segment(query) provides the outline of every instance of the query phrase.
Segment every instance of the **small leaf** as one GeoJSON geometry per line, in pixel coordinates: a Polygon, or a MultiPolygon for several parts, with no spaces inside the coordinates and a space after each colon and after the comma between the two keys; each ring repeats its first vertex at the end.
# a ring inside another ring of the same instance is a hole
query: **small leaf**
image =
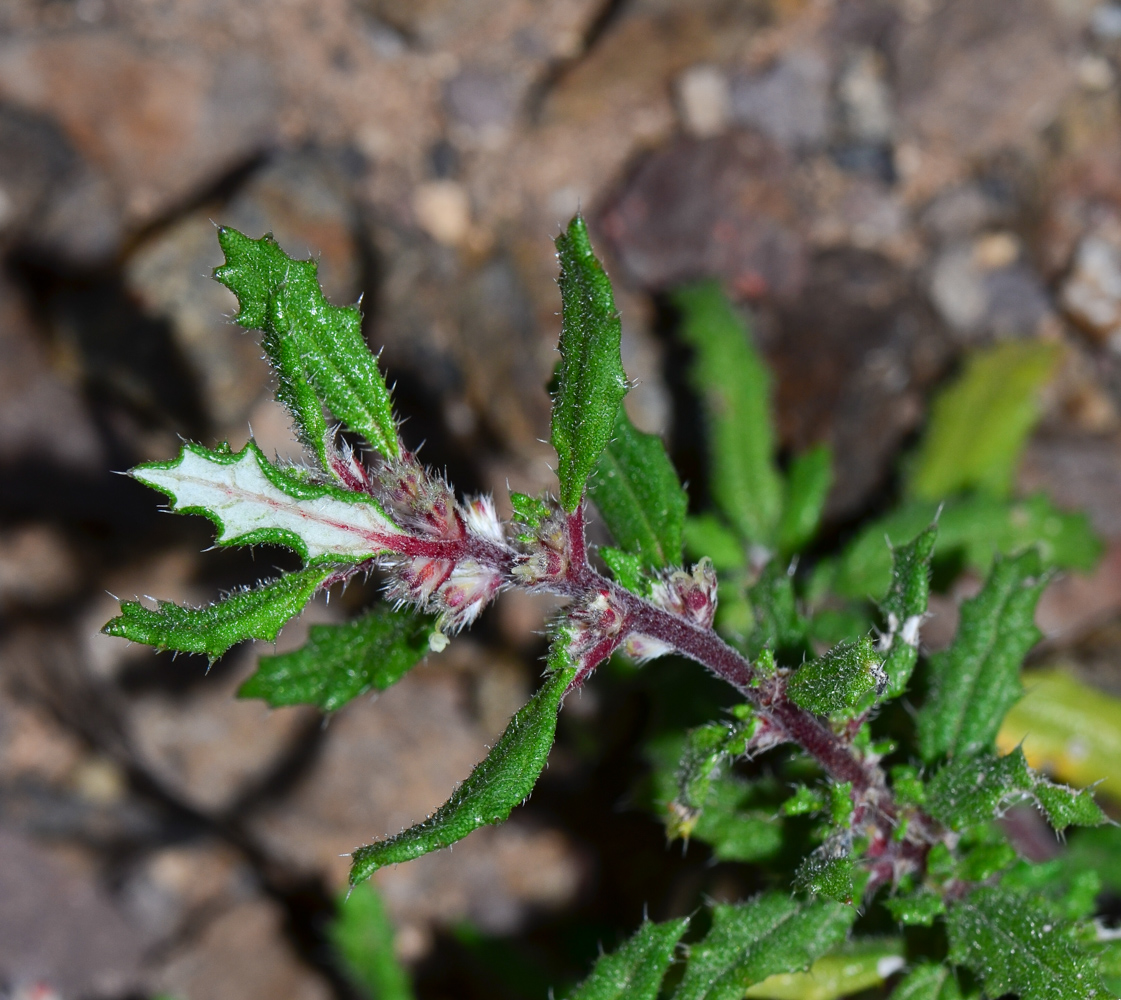
{"type": "Polygon", "coordinates": [[[896,939],[866,939],[849,943],[815,961],[807,972],[777,974],[748,989],[743,995],[750,1000],[833,1000],[864,992],[882,984],[885,979],[904,966],[903,941],[896,939]]]}
{"type": "Polygon", "coordinates": [[[549,505],[541,499],[517,492],[510,492],[510,498],[515,520],[531,528],[538,528],[551,512],[549,505]]]}
{"type": "Polygon", "coordinates": [[[794,459],[788,471],[784,500],[778,528],[778,551],[788,556],[799,552],[813,539],[819,527],[832,480],[832,452],[828,446],[820,445],[794,459]]]}
{"type": "Polygon", "coordinates": [[[329,928],[329,936],[336,952],[342,958],[348,978],[369,1000],[412,1000],[413,994],[408,974],[397,960],[394,951],[394,931],[377,888],[371,883],[337,897],[337,915],[329,928]]]}
{"type": "Polygon", "coordinates": [[[1045,495],[1039,494],[1022,501],[1008,502],[984,496],[960,498],[940,505],[926,501],[909,502],[887,517],[868,525],[845,550],[833,574],[830,586],[839,595],[856,599],[881,599],[890,587],[892,576],[892,555],[886,540],[895,547],[908,542],[938,518],[938,533],[933,554],[934,560],[952,554],[960,556],[965,565],[987,575],[996,553],[1012,554],[1033,546],[1038,547],[1044,565],[1091,571],[1103,550],[1084,513],[1068,513],[1057,510],[1045,495]]]}
{"type": "Polygon", "coordinates": [[[989,821],[1014,802],[1026,798],[1033,789],[1035,781],[1021,750],[1017,749],[1002,758],[989,754],[959,755],[943,766],[927,784],[927,809],[933,817],[954,830],[960,830],[989,821]]]}
{"type": "Polygon", "coordinates": [[[962,375],[938,396],[932,407],[932,418],[908,484],[908,492],[915,497],[938,501],[970,488],[992,496],[1005,498],[1010,493],[1020,453],[1040,413],[1040,391],[1053,374],[1062,352],[1058,343],[1035,340],[1007,341],[971,354],[962,375]]]}
{"type": "Polygon", "coordinates": [[[1103,995],[1092,957],[1080,952],[1068,930],[1030,897],[995,887],[984,887],[976,890],[950,910],[946,919],[951,961],[967,967],[980,978],[988,995],[994,997],[1014,992],[1022,1000],[1090,1000],[1103,995]]]}
{"type": "Polygon", "coordinates": [[[684,535],[687,556],[693,561],[706,557],[710,558],[717,571],[744,569],[745,563],[745,554],[743,544],[737,535],[723,524],[714,514],[703,514],[698,516],[685,518],[684,535]]]}
{"type": "Polygon", "coordinates": [[[690,949],[689,964],[672,1000],[740,1000],[748,987],[755,985],[775,974],[801,971],[844,940],[855,915],[854,909],[829,901],[802,902],[780,893],[770,893],[743,904],[719,905],[714,908],[712,926],[707,935],[690,949]]]}
{"type": "Polygon", "coordinates": [[[165,493],[176,512],[202,514],[216,524],[218,545],[276,544],[296,550],[308,562],[352,563],[366,560],[387,550],[387,543],[400,531],[369,496],[305,481],[293,470],[280,469],[268,462],[252,440],[241,452],[211,451],[195,444],[185,444],[178,457],[169,462],[142,465],[131,471],[134,478],[165,493]]]}
{"type": "Polygon", "coordinates": [[[690,730],[687,734],[676,774],[677,792],[672,808],[679,819],[678,828],[669,831],[671,837],[688,837],[708,799],[713,779],[718,776],[724,764],[732,758],[745,752],[747,740],[753,727],[750,723],[746,729],[742,726],[712,723],[690,730]]]}
{"type": "Polygon", "coordinates": [[[892,549],[893,565],[892,582],[887,594],[880,603],[880,612],[886,628],[878,646],[879,652],[888,654],[883,667],[888,683],[883,696],[887,699],[898,697],[904,692],[917,661],[921,621],[927,611],[929,595],[930,563],[937,535],[937,528],[932,524],[907,544],[892,549]]]}
{"type": "Polygon", "coordinates": [[[917,966],[898,984],[890,996],[890,1000],[964,1000],[951,968],[941,964],[928,963],[917,966]]]}
{"type": "Polygon", "coordinates": [[[945,913],[945,904],[941,895],[929,890],[921,889],[915,892],[884,900],[884,905],[898,922],[906,926],[932,926],[936,917],[945,913]]]}
{"type": "Polygon", "coordinates": [[[774,543],[783,496],[782,481],[774,462],[775,443],[770,410],[770,379],[766,367],[753,345],[745,324],[715,282],[680,289],[673,299],[682,312],[682,337],[697,352],[689,377],[703,403],[708,423],[711,486],[714,499],[733,526],[749,541],[765,545],[774,543]]]}
{"type": "Polygon", "coordinates": [[[805,663],[792,674],[787,685],[787,694],[794,703],[821,716],[855,710],[867,694],[884,682],[881,661],[868,637],[839,643],[823,656],[805,663]]]}
{"type": "Polygon", "coordinates": [[[1040,637],[1033,620],[1036,603],[1048,579],[1041,574],[1039,554],[1032,550],[1018,557],[998,560],[980,594],[962,604],[958,633],[951,647],[930,659],[930,693],[918,716],[919,744],[923,759],[929,762],[943,754],[964,755],[990,749],[1006,712],[1020,695],[1019,670],[1025,655],[1040,637]]]}
{"type": "Polygon", "coordinates": [[[795,874],[794,885],[800,890],[816,896],[820,896],[842,903],[851,903],[854,891],[854,861],[849,855],[831,856],[819,849],[806,857],[795,874]]]}
{"type": "Polygon", "coordinates": [[[589,494],[619,547],[640,557],[645,568],[661,568],[681,562],[684,523],[688,500],[659,436],[638,431],[629,420],[621,405],[617,412],[610,442],[600,457],[588,485],[589,494]]]}
{"type": "Polygon", "coordinates": [[[1030,765],[1076,786],[1085,786],[1101,780],[1101,788],[1115,797],[1121,797],[1121,699],[1085,684],[1067,671],[1047,670],[1024,674],[1025,695],[1007,713],[997,738],[998,745],[1006,751],[1021,744],[1030,765]]]}
{"type": "Polygon", "coordinates": [[[780,654],[791,658],[807,652],[808,623],[798,610],[792,576],[776,558],[766,566],[749,592],[749,598],[755,617],[755,627],[748,644],[748,655],[755,659],[765,647],[780,654]]]}
{"type": "Polygon", "coordinates": [[[585,222],[578,214],[556,241],[560,270],[559,282],[562,299],[562,330],[559,343],[560,361],[552,410],[552,443],[557,452],[561,503],[565,510],[572,513],[582,500],[588,479],[611,440],[616,417],[627,388],[620,352],[620,324],[609,279],[592,250],[585,222]]]}
{"type": "Polygon", "coordinates": [[[263,345],[278,376],[278,397],[290,409],[301,436],[317,453],[324,465],[324,422],[320,402],[325,403],[332,413],[385,457],[398,457],[400,450],[390,396],[376,360],[361,335],[361,315],[356,307],[335,307],[325,299],[318,283],[316,262],[295,260],[285,254],[270,234],[255,241],[230,228],[222,226],[217,234],[226,262],[214,270],[214,277],[237,295],[240,310],[235,319],[242,327],[263,330],[263,345]]]}
{"type": "Polygon", "coordinates": [[[576,672],[566,651],[567,638],[563,635],[555,641],[550,660],[552,671],[534,697],[513,716],[505,731],[486,757],[456,789],[448,801],[426,820],[391,838],[358,849],[354,853],[349,883],[356,885],[364,881],[380,868],[409,860],[453,844],[481,826],[504,821],[515,806],[528,797],[544,767],[555,736],[557,714],[565,693],[576,672]]]}
{"type": "Polygon", "coordinates": [[[647,919],[635,934],[617,950],[599,957],[591,974],[569,995],[568,1000],[656,1000],[664,976],[675,956],[677,944],[689,923],[688,917],[656,924],[647,919]]]}
{"type": "Polygon", "coordinates": [[[1077,790],[1049,782],[1045,779],[1040,779],[1033,790],[1034,796],[1043,810],[1053,828],[1060,832],[1073,825],[1087,827],[1101,826],[1109,821],[1098,805],[1089,789],[1077,790]]]}
{"type": "Polygon", "coordinates": [[[269,583],[234,593],[214,605],[199,608],[183,607],[161,600],[154,611],[135,601],[121,602],[121,615],[113,619],[102,628],[103,633],[156,647],[160,650],[207,654],[213,662],[236,643],[249,639],[274,641],[285,623],[300,613],[332,571],[331,567],[316,566],[284,575],[269,583]]]}
{"type": "Polygon", "coordinates": [[[326,711],[335,711],[354,698],[372,689],[384,690],[402,678],[429,650],[429,638],[433,631],[431,620],[414,612],[380,605],[352,622],[336,625],[312,625],[308,642],[303,647],[285,654],[260,657],[257,671],[239,688],[239,698],[263,698],[272,707],[297,704],[313,704],[326,711]]]}
{"type": "Polygon", "coordinates": [[[642,560],[640,556],[612,547],[604,547],[599,550],[599,554],[610,570],[615,581],[631,592],[644,596],[648,595],[650,587],[648,579],[644,577],[642,560]]]}

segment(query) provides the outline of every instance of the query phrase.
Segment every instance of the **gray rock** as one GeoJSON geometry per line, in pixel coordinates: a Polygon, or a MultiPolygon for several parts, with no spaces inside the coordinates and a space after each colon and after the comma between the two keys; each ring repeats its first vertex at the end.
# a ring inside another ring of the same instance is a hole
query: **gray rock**
{"type": "Polygon", "coordinates": [[[762,74],[735,77],[731,86],[731,116],[735,122],[757,128],[783,147],[794,149],[811,148],[821,145],[827,137],[830,121],[830,73],[827,61],[818,52],[806,49],[787,52],[768,70],[762,74]]]}

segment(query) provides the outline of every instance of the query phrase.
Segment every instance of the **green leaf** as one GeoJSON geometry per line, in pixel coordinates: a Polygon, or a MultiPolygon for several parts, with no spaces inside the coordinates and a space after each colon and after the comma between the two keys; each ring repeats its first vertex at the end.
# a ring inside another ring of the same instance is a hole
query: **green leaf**
{"type": "Polygon", "coordinates": [[[336,902],[337,916],[329,927],[329,936],[336,952],[342,958],[348,978],[369,1000],[412,1000],[413,994],[408,974],[396,959],[394,951],[394,932],[380,895],[372,883],[339,895],[336,902]]]}
{"type": "Polygon", "coordinates": [[[919,745],[923,759],[930,763],[942,754],[963,755],[990,749],[1006,712],[1020,695],[1019,670],[1024,657],[1040,636],[1033,619],[1036,603],[1048,579],[1042,574],[1038,552],[1032,550],[1017,557],[998,560],[980,594],[962,604],[958,633],[951,647],[930,659],[930,692],[918,716],[919,745]]]}
{"type": "Polygon", "coordinates": [[[813,538],[818,530],[833,477],[831,449],[825,445],[820,445],[794,459],[788,471],[785,493],[777,536],[779,551],[788,556],[800,552],[813,538]]]}
{"type": "Polygon", "coordinates": [[[820,896],[842,903],[851,903],[854,892],[854,861],[849,855],[831,856],[825,851],[821,849],[813,852],[805,858],[795,874],[794,885],[800,890],[816,896],[820,896]]]}
{"type": "Polygon", "coordinates": [[[904,966],[903,941],[896,939],[866,939],[849,943],[834,952],[816,960],[807,972],[777,974],[748,989],[743,996],[752,1000],[834,1000],[866,991],[882,984],[885,979],[904,966]]]}
{"type": "Polygon", "coordinates": [[[510,498],[515,520],[531,528],[538,528],[551,512],[549,505],[541,499],[517,492],[510,492],[510,498]]]}
{"type": "Polygon", "coordinates": [[[585,222],[578,214],[556,241],[560,272],[559,282],[562,299],[562,328],[559,345],[560,361],[552,410],[552,442],[559,458],[560,501],[565,510],[572,513],[582,500],[587,481],[611,440],[620,404],[628,388],[620,354],[620,323],[608,277],[593,252],[585,222]]]}
{"type": "Polygon", "coordinates": [[[1017,749],[1002,758],[989,754],[959,755],[939,769],[927,786],[927,809],[933,817],[952,829],[959,830],[989,821],[1014,802],[1026,798],[1034,787],[1035,781],[1021,750],[1017,749]]]}
{"type": "Polygon", "coordinates": [[[214,451],[192,444],[185,444],[176,460],[142,465],[131,471],[133,477],[167,495],[174,511],[205,515],[216,525],[218,545],[276,544],[296,550],[306,562],[354,563],[364,561],[388,550],[388,543],[401,532],[369,496],[309,481],[296,469],[281,469],[269,463],[252,440],[237,454],[224,447],[214,451]]]}
{"type": "Polygon", "coordinates": [[[318,283],[316,262],[295,260],[285,254],[270,234],[255,241],[228,227],[218,229],[218,239],[225,255],[225,263],[214,270],[214,277],[236,294],[240,308],[235,320],[244,327],[264,331],[262,343],[278,376],[278,397],[289,409],[304,441],[315,450],[326,467],[324,452],[325,425],[320,400],[350,429],[364,438],[380,455],[396,458],[400,451],[389,391],[361,332],[361,315],[356,307],[335,307],[325,299],[318,283]]]}
{"type": "Polygon", "coordinates": [[[909,494],[921,499],[942,500],[963,490],[975,489],[993,497],[1009,496],[1021,450],[1040,413],[1040,391],[1052,376],[1062,353],[1059,343],[1029,340],[1004,342],[975,352],[968,358],[963,374],[940,394],[933,404],[931,421],[907,485],[909,494]]]}
{"type": "Polygon", "coordinates": [[[614,579],[622,586],[633,593],[645,596],[649,593],[650,586],[649,581],[644,575],[644,566],[640,556],[612,547],[604,547],[599,550],[599,554],[610,570],[614,579]]]}
{"type": "Polygon", "coordinates": [[[747,541],[768,545],[774,543],[783,499],[782,481],[774,462],[775,443],[770,410],[770,375],[751,341],[746,325],[715,282],[708,282],[684,288],[675,293],[674,301],[682,313],[682,337],[696,352],[689,378],[703,403],[708,423],[711,486],[714,499],[729,521],[747,541]]]}
{"type": "Polygon", "coordinates": [[[962,1000],[963,996],[957,984],[952,969],[945,965],[928,963],[917,966],[898,984],[890,996],[890,1000],[962,1000]]]}
{"type": "Polygon", "coordinates": [[[935,502],[912,501],[882,520],[872,523],[845,549],[829,583],[837,594],[855,599],[880,599],[888,592],[892,577],[892,555],[888,544],[898,547],[911,540],[938,516],[938,533],[933,554],[934,560],[959,553],[965,565],[985,574],[990,570],[995,554],[1011,554],[1037,545],[1045,565],[1091,571],[1103,550],[1085,514],[1060,512],[1041,494],[1012,503],[978,495],[948,502],[940,508],[935,502]]]}
{"type": "Polygon", "coordinates": [[[795,595],[792,575],[778,559],[773,559],[763,570],[755,584],[751,587],[748,596],[755,616],[755,627],[748,644],[748,653],[751,658],[756,658],[765,647],[785,656],[795,656],[807,650],[808,622],[799,612],[795,595]]]}
{"type": "Polygon", "coordinates": [[[486,757],[431,817],[392,838],[359,848],[353,855],[350,882],[356,886],[386,865],[404,862],[453,844],[481,826],[504,821],[515,806],[529,796],[544,767],[554,739],[559,706],[577,670],[567,653],[567,637],[563,634],[555,640],[550,659],[551,673],[533,698],[515,714],[502,735],[486,757]]]}
{"type": "Polygon", "coordinates": [[[233,593],[218,603],[199,608],[185,607],[161,600],[154,611],[135,601],[121,602],[121,615],[108,622],[102,629],[102,633],[157,647],[162,650],[207,654],[212,662],[237,643],[249,639],[274,641],[285,623],[300,613],[332,571],[330,566],[314,566],[282,576],[271,582],[233,593]]]}
{"type": "Polygon", "coordinates": [[[691,561],[698,561],[704,557],[710,558],[717,572],[743,569],[745,565],[745,554],[743,544],[737,535],[723,524],[714,514],[703,514],[698,516],[685,518],[684,537],[687,555],[691,561]]]}
{"type": "Polygon", "coordinates": [[[879,606],[885,628],[878,649],[888,654],[883,667],[888,682],[883,696],[888,699],[900,696],[905,690],[918,658],[919,628],[928,606],[929,595],[930,563],[937,535],[937,527],[932,524],[907,544],[892,549],[893,566],[891,587],[879,606]]]}
{"type": "Polygon", "coordinates": [[[384,690],[402,678],[429,650],[429,638],[433,631],[432,620],[412,611],[381,605],[345,625],[312,625],[308,642],[300,648],[285,654],[260,657],[257,671],[239,688],[239,698],[263,698],[272,707],[297,704],[313,704],[326,711],[335,711],[354,698],[372,689],[384,690]]]}
{"type": "Polygon", "coordinates": [[[912,893],[891,898],[885,900],[884,905],[898,922],[906,926],[932,926],[936,917],[945,913],[945,904],[941,895],[929,890],[921,889],[912,893]]]}
{"type": "Polygon", "coordinates": [[[828,715],[855,710],[868,693],[876,689],[883,681],[882,663],[869,637],[856,640],[849,640],[838,644],[821,657],[805,663],[792,674],[787,685],[787,695],[798,706],[820,715],[828,715]]]}
{"type": "Polygon", "coordinates": [[[784,894],[770,893],[743,904],[719,905],[714,908],[712,926],[707,935],[690,949],[689,964],[672,1000],[740,1000],[748,988],[776,974],[801,971],[843,941],[855,916],[854,909],[829,901],[801,902],[784,894]]]}
{"type": "Polygon", "coordinates": [[[1040,778],[1033,789],[1033,794],[1053,828],[1060,832],[1073,825],[1086,827],[1101,826],[1109,821],[1094,799],[1092,792],[1088,788],[1078,791],[1040,778]]]}
{"type": "Polygon", "coordinates": [[[1085,684],[1067,671],[1051,669],[1024,674],[1025,695],[1007,713],[998,735],[998,745],[1006,751],[1021,744],[1030,764],[1076,786],[1085,786],[1100,781],[1102,790],[1121,798],[1121,699],[1085,684]]]}
{"type": "Polygon", "coordinates": [[[688,500],[660,438],[637,430],[628,419],[624,408],[619,406],[610,442],[600,457],[588,485],[589,494],[617,544],[624,550],[639,556],[646,568],[660,568],[681,563],[684,523],[688,500]]]}
{"type": "Polygon", "coordinates": [[[614,952],[600,956],[591,974],[569,995],[568,1000],[656,1000],[664,976],[674,958],[677,944],[689,923],[688,917],[659,923],[645,920],[639,930],[623,945],[614,952]]]}
{"type": "Polygon", "coordinates": [[[691,730],[687,733],[676,776],[678,788],[677,802],[680,807],[687,810],[701,810],[708,796],[712,780],[728,760],[745,752],[747,739],[750,734],[750,729],[722,723],[711,723],[691,730]]]}
{"type": "Polygon", "coordinates": [[[994,997],[1014,992],[1022,1000],[1089,1000],[1103,995],[1092,957],[1080,952],[1068,930],[1031,897],[994,887],[984,887],[976,890],[952,908],[946,918],[950,961],[967,967],[980,978],[988,995],[994,997]]]}

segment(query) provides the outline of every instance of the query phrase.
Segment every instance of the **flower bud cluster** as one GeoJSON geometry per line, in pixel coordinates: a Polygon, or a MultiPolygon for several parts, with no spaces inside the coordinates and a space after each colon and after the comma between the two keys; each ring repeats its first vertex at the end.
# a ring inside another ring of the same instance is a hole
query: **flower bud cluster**
{"type": "Polygon", "coordinates": [[[592,591],[580,599],[570,610],[565,625],[568,636],[567,652],[578,669],[573,686],[579,685],[598,665],[615,651],[623,640],[626,617],[624,610],[620,607],[609,589],[602,587],[592,591]]]}
{"type": "Polygon", "coordinates": [[[706,629],[711,627],[717,606],[717,579],[711,560],[705,557],[693,567],[691,572],[677,569],[662,575],[652,583],[650,598],[652,602],[667,611],[706,629]]]}
{"type": "Polygon", "coordinates": [[[400,551],[381,562],[394,573],[388,596],[400,603],[411,603],[439,613],[439,627],[442,632],[456,632],[470,624],[505,585],[501,563],[485,558],[485,553],[506,550],[505,532],[490,496],[473,497],[459,504],[445,479],[428,471],[409,454],[398,460],[384,463],[374,473],[374,493],[410,541],[449,543],[423,552],[403,541],[400,551]]]}
{"type": "Polygon", "coordinates": [[[513,571],[514,575],[527,587],[547,586],[565,579],[569,572],[572,559],[567,519],[563,511],[558,508],[553,510],[535,525],[529,525],[529,532],[520,536],[528,551],[523,553],[513,571]]]}

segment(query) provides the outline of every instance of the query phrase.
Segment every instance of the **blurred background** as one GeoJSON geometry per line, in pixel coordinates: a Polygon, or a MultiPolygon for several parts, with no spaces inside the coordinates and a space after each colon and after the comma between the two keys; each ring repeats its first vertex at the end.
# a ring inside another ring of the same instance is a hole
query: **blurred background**
{"type": "MultiPolygon", "coordinates": [[[[687,279],[714,275],[752,315],[756,338],[774,370],[778,433],[787,453],[828,441],[838,457],[825,545],[893,501],[899,459],[922,428],[931,395],[973,347],[1013,338],[1062,341],[1063,359],[1019,473],[1020,490],[1045,490],[1059,507],[1086,510],[1108,547],[1096,575],[1058,579],[1040,607],[1044,658],[1061,661],[1103,690],[1121,694],[1121,4],[1071,0],[2,0],[0,33],[0,997],[324,1000],[356,996],[334,960],[328,930],[352,848],[422,818],[449,795],[534,687],[548,602],[507,594],[476,628],[376,700],[360,700],[332,718],[232,698],[258,654],[241,647],[212,669],[98,635],[120,596],[201,602],[292,563],[282,551],[211,552],[208,522],[160,514],[158,496],[114,472],[175,453],[179,437],[241,445],[252,431],[267,453],[297,454],[254,338],[228,323],[234,299],[207,274],[221,260],[212,223],[274,234],[291,254],[317,256],[330,299],[363,302],[367,338],[391,376],[406,440],[464,491],[550,488],[547,381],[559,325],[552,236],[581,207],[617,288],[633,421],[665,435],[684,479],[704,481],[697,402],[687,389],[665,292],[687,279]]],[[[414,971],[420,997],[538,997],[579,977],[598,948],[641,919],[684,913],[735,879],[697,844],[684,857],[630,796],[643,765],[634,745],[656,707],[648,690],[606,676],[567,706],[548,773],[512,823],[378,877],[401,959],[414,971]]],[[[311,622],[339,620],[376,596],[374,584],[312,607],[283,633],[280,649],[299,646],[311,622]]],[[[933,643],[955,616],[952,593],[939,596],[933,643]]]]}

